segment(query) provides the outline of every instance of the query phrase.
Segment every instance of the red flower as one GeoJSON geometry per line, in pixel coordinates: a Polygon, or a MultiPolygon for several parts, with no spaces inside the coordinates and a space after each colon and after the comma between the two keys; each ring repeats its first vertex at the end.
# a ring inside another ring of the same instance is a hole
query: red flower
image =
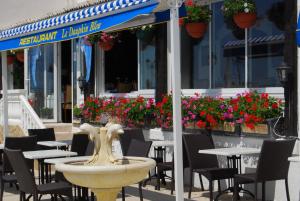
{"type": "Polygon", "coordinates": [[[168,98],[167,97],[163,97],[162,102],[164,104],[168,102],[168,98]]]}
{"type": "Polygon", "coordinates": [[[201,118],[202,117],[206,115],[206,112],[205,111],[201,111],[200,114],[201,118]]]}
{"type": "Polygon", "coordinates": [[[185,3],[186,6],[193,6],[193,0],[186,0],[185,3]]]}
{"type": "Polygon", "coordinates": [[[273,103],[272,105],[272,109],[278,109],[278,104],[277,103],[273,103]]]}
{"type": "Polygon", "coordinates": [[[205,128],[206,126],[206,122],[200,120],[195,124],[200,128],[205,128]]]}

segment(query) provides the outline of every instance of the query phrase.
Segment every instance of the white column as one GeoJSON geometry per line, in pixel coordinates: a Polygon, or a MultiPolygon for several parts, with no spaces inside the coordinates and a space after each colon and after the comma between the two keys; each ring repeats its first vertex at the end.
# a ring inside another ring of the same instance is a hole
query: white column
{"type": "Polygon", "coordinates": [[[29,83],[29,75],[28,71],[29,67],[28,54],[28,49],[24,49],[24,89],[26,92],[26,97],[28,98],[30,86],[29,83]]]}
{"type": "Polygon", "coordinates": [[[2,82],[3,106],[3,132],[4,136],[8,136],[8,105],[7,88],[7,53],[8,52],[5,51],[1,52],[2,64],[2,82]]]}
{"type": "MultiPolygon", "coordinates": [[[[298,133],[298,137],[300,137],[300,97],[299,99],[300,91],[300,67],[299,69],[300,65],[300,49],[298,45],[297,52],[297,93],[298,97],[297,100],[297,114],[298,118],[297,116],[298,125],[297,129],[298,133]]],[[[300,9],[300,0],[297,0],[297,20],[299,20],[298,17],[300,9]]],[[[300,148],[298,144],[298,150],[300,154],[300,148]]]]}
{"type": "Polygon", "coordinates": [[[180,66],[181,68],[180,62],[181,64],[180,57],[180,35],[179,20],[178,16],[180,3],[179,0],[174,0],[169,2],[171,7],[170,12],[170,19],[171,53],[170,58],[172,77],[172,85],[173,107],[173,124],[174,144],[175,180],[176,201],[183,201],[184,199],[183,194],[184,196],[183,179],[183,159],[182,152],[183,154],[182,147],[182,125],[181,121],[182,117],[181,112],[181,71],[180,66]]]}

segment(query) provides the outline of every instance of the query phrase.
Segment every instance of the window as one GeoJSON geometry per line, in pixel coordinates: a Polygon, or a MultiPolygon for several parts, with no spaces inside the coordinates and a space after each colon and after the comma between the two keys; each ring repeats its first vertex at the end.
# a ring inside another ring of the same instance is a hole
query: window
{"type": "Polygon", "coordinates": [[[224,2],[219,2],[211,5],[213,14],[211,23],[212,27],[211,33],[212,41],[211,39],[212,51],[211,53],[212,57],[212,88],[237,88],[245,86],[245,47],[244,43],[240,43],[239,48],[232,48],[231,44],[238,40],[244,40],[244,30],[237,28],[235,24],[230,20],[225,20],[221,8],[224,2]]]}
{"type": "Polygon", "coordinates": [[[203,38],[199,40],[192,39],[186,32],[182,27],[181,41],[182,65],[182,88],[187,89],[231,88],[236,88],[253,87],[257,88],[270,87],[276,87],[280,86],[276,73],[276,68],[283,60],[284,32],[284,22],[278,13],[284,13],[284,1],[276,0],[270,0],[262,1],[256,0],[257,12],[257,21],[255,25],[246,31],[237,27],[232,20],[225,19],[221,10],[223,2],[217,2],[210,5],[213,14],[210,26],[203,38]]]}
{"type": "Polygon", "coordinates": [[[54,47],[52,43],[48,45],[38,46],[29,49],[28,54],[28,63],[29,69],[28,67],[29,83],[29,97],[32,101],[32,105],[35,110],[40,117],[44,119],[54,119],[54,76],[54,47]]]}
{"type": "Polygon", "coordinates": [[[152,89],[154,89],[156,85],[155,74],[155,67],[156,69],[155,62],[156,62],[155,57],[156,52],[155,49],[155,42],[152,37],[152,40],[148,40],[140,39],[139,42],[139,57],[140,77],[140,81],[139,85],[141,90],[152,89]]]}
{"type": "Polygon", "coordinates": [[[182,89],[190,89],[195,88],[204,89],[209,88],[209,33],[207,32],[203,38],[199,40],[193,39],[189,36],[184,28],[182,28],[181,35],[181,41],[182,56],[181,60],[182,82],[182,89]]]}
{"type": "Polygon", "coordinates": [[[282,16],[278,13],[284,14],[284,2],[276,0],[268,0],[260,1],[256,1],[257,8],[258,22],[249,30],[248,39],[248,55],[249,59],[248,68],[248,87],[256,87],[281,86],[277,77],[276,72],[276,68],[282,63],[283,59],[284,35],[284,24],[282,20],[282,16]]]}
{"type": "Polygon", "coordinates": [[[137,81],[138,76],[137,71],[138,71],[137,62],[137,40],[135,35],[129,31],[122,31],[120,34],[119,41],[116,41],[113,48],[109,51],[105,51],[105,91],[112,93],[127,93],[133,91],[137,91],[137,81]]]}

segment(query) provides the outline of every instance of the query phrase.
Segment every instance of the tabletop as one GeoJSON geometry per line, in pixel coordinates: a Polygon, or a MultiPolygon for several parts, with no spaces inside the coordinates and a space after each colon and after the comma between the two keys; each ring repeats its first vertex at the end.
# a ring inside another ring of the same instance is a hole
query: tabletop
{"type": "Polygon", "coordinates": [[[53,158],[64,157],[75,156],[78,154],[75,152],[60,150],[53,149],[51,150],[45,150],[27,151],[23,152],[25,158],[30,159],[42,159],[53,158]]]}
{"type": "Polygon", "coordinates": [[[153,140],[152,142],[152,146],[157,147],[165,147],[163,146],[167,147],[171,147],[174,146],[174,141],[165,141],[157,140],[153,140]]]}
{"type": "Polygon", "coordinates": [[[206,154],[217,155],[224,156],[228,156],[242,155],[259,154],[261,150],[258,148],[239,147],[231,147],[229,148],[223,148],[209,149],[199,150],[199,152],[197,153],[206,154]]]}
{"type": "Polygon", "coordinates": [[[75,157],[59,158],[55,158],[47,159],[43,162],[50,164],[65,163],[79,161],[84,161],[88,160],[93,156],[75,156],[75,157]]]}
{"type": "Polygon", "coordinates": [[[53,141],[38,141],[37,144],[40,145],[50,147],[64,147],[69,145],[65,142],[53,141]]]}
{"type": "Polygon", "coordinates": [[[293,162],[300,162],[300,157],[298,154],[297,156],[293,156],[288,158],[288,161],[293,162]]]}

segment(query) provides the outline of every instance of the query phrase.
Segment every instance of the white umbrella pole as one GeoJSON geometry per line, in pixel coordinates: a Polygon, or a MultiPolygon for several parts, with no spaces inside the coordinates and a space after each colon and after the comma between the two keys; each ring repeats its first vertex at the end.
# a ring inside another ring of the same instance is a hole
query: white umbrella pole
{"type": "Polygon", "coordinates": [[[3,123],[3,138],[5,141],[5,137],[8,136],[8,107],[7,90],[7,53],[8,52],[5,51],[1,52],[2,66],[2,83],[3,107],[3,122],[0,123],[3,123]]]}
{"type": "Polygon", "coordinates": [[[171,4],[170,15],[170,22],[171,44],[171,60],[172,82],[173,109],[173,123],[174,145],[174,159],[175,165],[174,163],[175,173],[175,181],[176,201],[184,201],[183,173],[182,138],[182,125],[181,118],[182,120],[181,109],[181,75],[180,62],[181,64],[180,55],[180,32],[178,15],[179,13],[179,6],[181,5],[180,0],[173,0],[171,4]]]}

